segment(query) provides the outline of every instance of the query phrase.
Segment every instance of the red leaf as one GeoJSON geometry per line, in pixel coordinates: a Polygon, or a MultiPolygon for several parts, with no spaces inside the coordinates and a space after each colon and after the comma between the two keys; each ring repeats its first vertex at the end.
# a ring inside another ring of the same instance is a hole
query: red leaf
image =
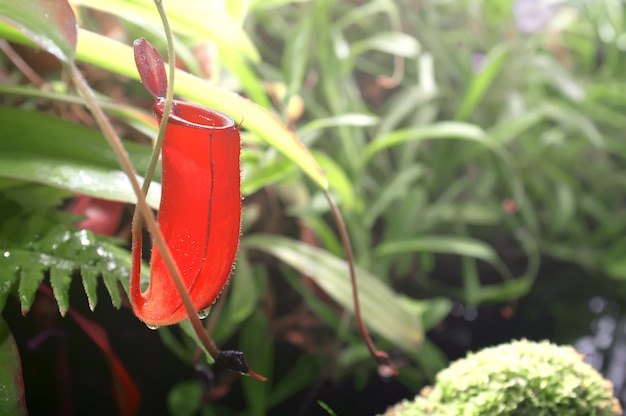
{"type": "MultiPolygon", "coordinates": [[[[105,355],[110,365],[114,396],[122,416],[133,416],[138,414],[140,405],[140,395],[137,387],[121,362],[114,352],[109,342],[107,333],[99,324],[84,317],[73,308],[71,306],[68,310],[68,315],[73,318],[85,333],[102,351],[105,355]]],[[[44,285],[40,285],[40,289],[44,294],[53,299],[55,298],[50,288],[44,285]]]]}
{"type": "Polygon", "coordinates": [[[124,204],[120,202],[95,198],[85,195],[78,195],[69,209],[73,213],[85,215],[85,219],[76,224],[76,227],[94,232],[99,234],[113,236],[120,223],[123,212],[124,204]]]}
{"type": "Polygon", "coordinates": [[[143,37],[134,41],[134,57],[143,85],[154,98],[165,98],[167,91],[167,76],[162,58],[158,51],[143,37]]]}
{"type": "Polygon", "coordinates": [[[132,416],[138,414],[140,403],[140,395],[138,389],[123,365],[110,346],[106,332],[100,325],[84,317],[70,307],[68,313],[92,340],[103,352],[108,360],[110,365],[114,396],[121,414],[124,416],[132,416]]]}

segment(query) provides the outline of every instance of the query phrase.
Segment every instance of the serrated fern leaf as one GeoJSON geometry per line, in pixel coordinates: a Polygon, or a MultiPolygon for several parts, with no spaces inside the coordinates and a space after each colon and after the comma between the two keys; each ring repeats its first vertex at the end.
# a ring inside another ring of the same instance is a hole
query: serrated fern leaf
{"type": "Polygon", "coordinates": [[[103,271],[102,275],[106,287],[110,295],[112,303],[114,307],[119,308],[122,300],[118,288],[118,283],[119,279],[117,275],[113,273],[107,271],[103,271]]]}
{"type": "Polygon", "coordinates": [[[50,281],[54,295],[57,301],[60,313],[63,317],[69,308],[69,298],[68,293],[72,278],[72,273],[76,266],[74,262],[66,261],[60,261],[50,267],[50,281]]]}
{"type": "Polygon", "coordinates": [[[20,272],[19,289],[18,289],[22,312],[24,315],[28,312],[34,300],[35,295],[40,283],[44,278],[46,266],[43,262],[40,262],[45,255],[41,254],[26,252],[21,252],[17,251],[17,253],[13,252],[8,252],[11,256],[16,255],[24,261],[19,267],[20,272]]]}
{"type": "MultiPolygon", "coordinates": [[[[98,301],[97,288],[101,276],[115,307],[120,308],[122,301],[119,286],[128,291],[131,266],[131,255],[128,250],[117,246],[114,239],[74,228],[72,224],[78,220],[77,215],[54,209],[65,194],[52,193],[40,185],[29,185],[0,192],[0,312],[4,308],[8,295],[16,290],[23,313],[28,312],[34,300],[38,287],[48,272],[53,292],[62,315],[69,307],[69,290],[73,278],[80,274],[90,308],[94,309],[98,301]]],[[[142,280],[149,280],[149,273],[147,267],[142,267],[142,280]]]]}
{"type": "MultiPolygon", "coordinates": [[[[97,301],[98,276],[102,275],[106,286],[111,296],[113,305],[118,308],[122,305],[119,284],[127,289],[129,280],[131,261],[129,252],[110,243],[106,237],[97,236],[89,231],[76,229],[70,226],[60,224],[52,225],[41,218],[30,217],[22,219],[30,238],[25,238],[21,235],[11,241],[7,238],[0,238],[0,307],[4,307],[8,295],[17,285],[18,295],[23,313],[29,312],[39,285],[49,270],[51,285],[61,313],[65,314],[69,306],[69,290],[75,270],[80,272],[90,307],[95,308],[97,301]]],[[[12,226],[3,228],[9,230],[15,228],[12,226]]]]}
{"type": "Polygon", "coordinates": [[[98,268],[88,265],[81,265],[80,270],[84,289],[87,296],[90,309],[93,311],[97,303],[98,298],[97,295],[97,290],[98,278],[100,274],[98,268]]]}

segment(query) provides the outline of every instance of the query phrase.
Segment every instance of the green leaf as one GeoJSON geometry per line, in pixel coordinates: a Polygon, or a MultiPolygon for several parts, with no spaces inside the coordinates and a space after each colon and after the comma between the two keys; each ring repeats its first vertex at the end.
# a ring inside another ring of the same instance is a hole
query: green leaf
{"type": "Polygon", "coordinates": [[[102,273],[104,284],[108,291],[111,298],[112,303],[114,307],[120,309],[122,301],[118,286],[119,274],[109,271],[103,271],[102,273]]]}
{"type": "MultiPolygon", "coordinates": [[[[119,168],[116,157],[101,134],[94,130],[42,113],[6,108],[1,108],[0,113],[0,123],[3,127],[3,138],[0,142],[0,177],[29,181],[48,185],[96,197],[131,203],[136,203],[136,197],[127,178],[119,168]]],[[[148,165],[151,151],[149,146],[126,142],[125,146],[133,162],[139,171],[144,171],[148,165]]],[[[148,195],[148,201],[152,207],[158,208],[160,197],[160,184],[154,182],[148,195]]]]}
{"type": "Polygon", "coordinates": [[[327,178],[329,183],[329,188],[333,196],[338,196],[336,203],[346,211],[352,211],[358,202],[355,192],[353,184],[341,166],[332,158],[321,152],[313,151],[314,156],[317,159],[327,178]]]}
{"type": "Polygon", "coordinates": [[[626,280],[626,259],[622,258],[620,259],[613,259],[606,261],[603,265],[607,274],[612,278],[623,280],[626,280]]]}
{"type": "Polygon", "coordinates": [[[496,124],[487,131],[496,143],[505,144],[516,139],[524,133],[538,124],[546,118],[549,111],[547,108],[546,104],[541,104],[536,108],[530,109],[525,113],[506,118],[496,124]]]}
{"type": "Polygon", "coordinates": [[[373,156],[382,150],[408,142],[418,142],[428,140],[444,140],[455,139],[478,143],[497,155],[510,172],[507,178],[510,184],[515,200],[520,201],[524,200],[525,193],[521,176],[513,158],[500,143],[495,142],[482,128],[476,125],[462,122],[449,122],[445,121],[435,123],[431,125],[398,130],[380,136],[366,146],[362,162],[363,168],[373,156]]]}
{"type": "Polygon", "coordinates": [[[257,303],[259,295],[255,289],[253,270],[247,255],[245,252],[240,252],[237,257],[235,272],[230,284],[227,308],[223,318],[228,320],[229,324],[236,327],[251,315],[252,315],[257,308],[257,303]]]}
{"type": "Polygon", "coordinates": [[[297,3],[307,3],[312,0],[252,0],[251,6],[254,10],[271,9],[277,8],[283,6],[290,4],[297,3]]]}
{"type": "Polygon", "coordinates": [[[305,78],[310,54],[306,52],[312,42],[314,33],[313,28],[313,19],[301,19],[293,28],[287,39],[282,56],[282,68],[284,81],[287,86],[285,101],[288,102],[291,97],[299,93],[305,78]]]}
{"type": "Polygon", "coordinates": [[[297,133],[302,137],[309,135],[324,129],[328,129],[345,126],[362,127],[368,127],[376,125],[379,121],[378,117],[372,115],[359,113],[352,113],[348,114],[342,114],[337,116],[314,119],[298,129],[297,133]]]}
{"type": "Polygon", "coordinates": [[[89,306],[92,311],[94,310],[98,300],[97,293],[98,277],[100,273],[97,267],[93,266],[85,265],[81,265],[80,270],[84,289],[88,299],[89,306]]]}
{"type": "Polygon", "coordinates": [[[510,52],[508,45],[503,43],[496,46],[488,53],[484,67],[477,75],[473,77],[471,82],[456,113],[455,119],[462,121],[467,120],[495,78],[500,72],[510,52]]]}
{"type": "Polygon", "coordinates": [[[481,293],[481,285],[476,261],[472,258],[467,257],[463,257],[462,262],[462,274],[463,282],[464,302],[469,306],[477,305],[480,303],[481,293]]]}
{"type": "Polygon", "coordinates": [[[63,62],[68,63],[74,59],[77,41],[77,28],[75,16],[68,2],[64,0],[21,0],[19,1],[0,1],[0,18],[16,28],[39,46],[63,62]]]}
{"type": "Polygon", "coordinates": [[[421,316],[424,330],[428,330],[430,329],[439,323],[449,314],[452,305],[450,300],[446,298],[434,298],[427,301],[413,299],[406,296],[400,296],[399,301],[402,303],[403,307],[409,311],[413,311],[416,315],[421,316]]]}
{"type": "MultiPolygon", "coordinates": [[[[126,104],[114,101],[110,98],[96,93],[96,99],[101,108],[106,112],[117,117],[138,131],[149,137],[155,136],[158,131],[157,123],[153,115],[142,109],[126,104]]],[[[66,92],[69,86],[58,83],[51,83],[53,89],[60,89],[62,92],[23,85],[0,84],[0,94],[56,101],[70,104],[85,105],[85,100],[80,96],[75,93],[66,92]]],[[[140,146],[135,143],[131,142],[127,142],[126,146],[140,146]]],[[[48,114],[37,112],[39,114],[47,115],[48,114]]],[[[8,107],[2,110],[10,110],[8,107]]]]}
{"type": "Polygon", "coordinates": [[[269,400],[269,405],[272,406],[278,404],[291,397],[296,393],[312,385],[319,376],[319,369],[323,364],[321,357],[315,357],[308,354],[303,354],[298,360],[271,390],[269,400]]]}
{"type": "Polygon", "coordinates": [[[46,268],[42,261],[45,261],[48,256],[43,254],[39,254],[16,250],[9,251],[11,257],[16,256],[20,262],[20,269],[19,296],[22,313],[25,314],[29,311],[40,283],[44,278],[44,272],[46,268]]]}
{"type": "Polygon", "coordinates": [[[174,333],[173,329],[178,330],[171,326],[164,326],[158,328],[157,332],[164,346],[182,362],[185,363],[191,363],[193,356],[193,352],[196,347],[189,342],[185,343],[174,333]]]}
{"type": "MultiPolygon", "coordinates": [[[[240,340],[241,349],[246,352],[246,362],[250,370],[265,377],[271,378],[272,373],[274,353],[273,342],[268,324],[268,320],[263,313],[257,313],[252,315],[243,328],[241,333],[240,340]]],[[[263,416],[267,414],[268,398],[271,387],[271,383],[265,382],[261,382],[251,377],[247,377],[242,380],[243,389],[246,400],[246,407],[252,416],[263,416]]]]}
{"type": "MultiPolygon", "coordinates": [[[[244,172],[241,182],[241,191],[244,196],[250,195],[263,187],[276,184],[283,180],[293,178],[293,175],[297,175],[297,171],[292,162],[283,158],[271,160],[268,164],[261,164],[244,172]]],[[[242,157],[242,164],[245,162],[242,157]]]]}
{"type": "Polygon", "coordinates": [[[328,404],[320,400],[318,400],[317,403],[329,416],[338,416],[328,404]]]}
{"type": "Polygon", "coordinates": [[[378,257],[393,255],[410,252],[426,252],[452,254],[473,258],[485,261],[493,266],[505,277],[512,278],[511,274],[506,267],[493,248],[482,241],[467,237],[457,236],[452,237],[442,236],[421,236],[416,238],[403,241],[396,241],[384,243],[378,246],[374,250],[374,255],[378,257]]]}
{"type": "MultiPolygon", "coordinates": [[[[239,54],[255,62],[260,60],[258,52],[238,22],[230,16],[226,9],[217,3],[209,1],[183,0],[176,0],[170,7],[166,3],[166,10],[169,22],[174,32],[198,41],[212,40],[221,48],[235,51],[239,54]]],[[[153,1],[149,0],[73,0],[74,4],[97,9],[123,18],[136,24],[150,24],[158,27],[162,26],[161,19],[153,1]]]]}
{"type": "MultiPolygon", "coordinates": [[[[58,219],[50,211],[23,214],[24,218],[12,217],[6,221],[16,225],[25,234],[17,238],[10,235],[12,228],[0,223],[0,239],[1,243],[0,274],[3,283],[0,292],[0,306],[4,303],[5,299],[13,284],[12,277],[19,275],[18,293],[23,313],[29,312],[39,285],[45,277],[45,272],[50,269],[50,280],[61,314],[65,313],[69,306],[68,294],[72,273],[80,269],[83,275],[83,282],[92,310],[96,305],[97,274],[103,274],[105,283],[111,294],[113,304],[117,307],[122,306],[117,283],[128,288],[131,262],[130,253],[111,244],[106,237],[98,236],[88,231],[76,229],[68,225],[55,223],[58,219]]],[[[142,277],[146,274],[142,268],[142,277]]]]}
{"type": "MultiPolygon", "coordinates": [[[[321,299],[307,287],[297,273],[291,270],[286,270],[284,276],[285,280],[296,290],[303,299],[308,307],[315,315],[319,319],[330,328],[340,328],[345,329],[345,323],[339,315],[343,315],[342,312],[337,310],[334,305],[330,304],[325,300],[321,299]]],[[[348,331],[343,330],[337,332],[338,338],[347,342],[354,341],[358,338],[354,334],[348,331]]]]}
{"type": "MultiPolygon", "coordinates": [[[[129,203],[136,203],[136,198],[127,176],[120,170],[111,170],[63,160],[58,160],[21,154],[7,153],[0,154],[0,176],[9,178],[35,182],[95,197],[129,203]]],[[[149,204],[154,208],[158,208],[160,200],[160,187],[159,183],[153,183],[147,198],[149,204]]],[[[138,176],[140,182],[144,179],[138,176]]]]}
{"type": "Polygon", "coordinates": [[[385,149],[408,142],[438,139],[458,139],[472,141],[482,143],[490,146],[494,145],[483,129],[473,124],[458,122],[447,122],[443,121],[427,126],[397,130],[378,137],[366,146],[364,158],[364,165],[373,156],[377,153],[385,149]]]}
{"type": "MultiPolygon", "coordinates": [[[[333,300],[349,311],[353,311],[352,294],[347,263],[323,250],[300,242],[281,237],[259,234],[246,238],[242,243],[242,249],[255,249],[270,254],[290,266],[314,280],[333,300]]],[[[398,300],[398,296],[392,290],[376,277],[361,269],[357,269],[358,283],[361,308],[366,324],[375,331],[403,349],[412,350],[418,348],[424,338],[420,319],[402,307],[398,300]]]]}
{"type": "Polygon", "coordinates": [[[393,203],[400,199],[405,198],[415,181],[419,179],[424,174],[426,170],[421,164],[415,164],[404,169],[391,178],[390,182],[384,186],[382,191],[371,203],[367,210],[363,220],[365,224],[368,228],[372,227],[377,218],[390,208],[393,203]]]}
{"type": "Polygon", "coordinates": [[[179,328],[190,338],[191,338],[196,345],[201,348],[203,352],[208,364],[213,364],[215,361],[198,337],[189,320],[190,319],[186,319],[178,324],[179,328]]]}
{"type": "Polygon", "coordinates": [[[71,261],[59,261],[50,267],[50,281],[54,295],[58,304],[61,316],[64,316],[69,308],[69,290],[72,278],[71,275],[76,266],[76,264],[71,261]]]}
{"type": "Polygon", "coordinates": [[[568,129],[582,133],[595,148],[602,149],[606,148],[606,140],[603,134],[599,131],[597,126],[584,114],[562,101],[555,101],[546,106],[546,111],[551,118],[559,122],[568,129]]]}
{"type": "Polygon", "coordinates": [[[26,404],[19,352],[8,326],[2,317],[0,317],[0,388],[1,392],[0,397],[0,413],[4,416],[24,416],[28,415],[26,404]]]}
{"type": "Polygon", "coordinates": [[[416,38],[407,34],[399,32],[379,32],[368,38],[352,44],[352,55],[357,56],[369,50],[374,50],[393,55],[409,58],[416,57],[420,52],[420,45],[416,38]]]}
{"type": "Polygon", "coordinates": [[[374,253],[377,256],[382,256],[395,255],[401,253],[417,251],[422,251],[461,255],[479,259],[490,263],[494,263],[498,261],[498,257],[495,251],[489,246],[481,241],[472,238],[456,236],[455,237],[437,236],[422,236],[404,241],[396,241],[384,243],[375,248],[374,253]]]}
{"type": "Polygon", "coordinates": [[[197,415],[202,402],[202,398],[205,388],[200,380],[188,380],[176,384],[170,391],[167,396],[167,405],[170,415],[175,416],[192,416],[197,415]]]}
{"type": "Polygon", "coordinates": [[[220,49],[218,52],[221,64],[232,73],[233,78],[239,81],[241,93],[264,108],[271,108],[271,103],[263,84],[256,71],[256,68],[251,68],[245,61],[242,55],[233,50],[220,49]]]}
{"type": "Polygon", "coordinates": [[[10,257],[11,253],[0,249],[0,261],[4,264],[4,268],[0,268],[0,312],[3,310],[7,299],[14,289],[15,285],[18,280],[19,263],[10,257]]]}
{"type": "MultiPolygon", "coordinates": [[[[45,113],[11,108],[0,108],[0,122],[3,127],[3,138],[0,142],[0,152],[25,153],[55,159],[64,159],[101,167],[118,168],[119,164],[116,155],[110,148],[105,138],[99,131],[88,128],[45,113]]],[[[150,146],[125,141],[124,145],[133,163],[139,171],[145,170],[148,166],[152,150],[150,146]]]]}

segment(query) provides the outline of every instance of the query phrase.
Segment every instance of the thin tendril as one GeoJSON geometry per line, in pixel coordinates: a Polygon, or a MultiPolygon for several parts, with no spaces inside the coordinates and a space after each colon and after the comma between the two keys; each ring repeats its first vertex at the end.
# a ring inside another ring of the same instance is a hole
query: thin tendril
{"type": "Polygon", "coordinates": [[[324,194],[330,205],[331,210],[336,223],[345,252],[349,268],[349,272],[352,288],[352,293],[354,308],[354,312],[360,334],[370,353],[377,361],[382,366],[386,367],[389,373],[395,376],[399,373],[386,352],[377,349],[365,325],[363,320],[360,306],[353,252],[344,220],[338,208],[327,190],[323,190],[324,194]]]}

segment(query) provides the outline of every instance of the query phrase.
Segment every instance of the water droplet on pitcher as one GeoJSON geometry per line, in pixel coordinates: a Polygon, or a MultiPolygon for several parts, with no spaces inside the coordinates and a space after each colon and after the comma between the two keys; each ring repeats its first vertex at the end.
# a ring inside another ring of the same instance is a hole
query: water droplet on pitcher
{"type": "Polygon", "coordinates": [[[159,328],[159,325],[152,325],[146,324],[146,325],[149,329],[156,330],[159,328]]]}
{"type": "Polygon", "coordinates": [[[201,320],[206,318],[209,315],[211,307],[206,309],[202,310],[198,312],[198,316],[201,320]]]}

